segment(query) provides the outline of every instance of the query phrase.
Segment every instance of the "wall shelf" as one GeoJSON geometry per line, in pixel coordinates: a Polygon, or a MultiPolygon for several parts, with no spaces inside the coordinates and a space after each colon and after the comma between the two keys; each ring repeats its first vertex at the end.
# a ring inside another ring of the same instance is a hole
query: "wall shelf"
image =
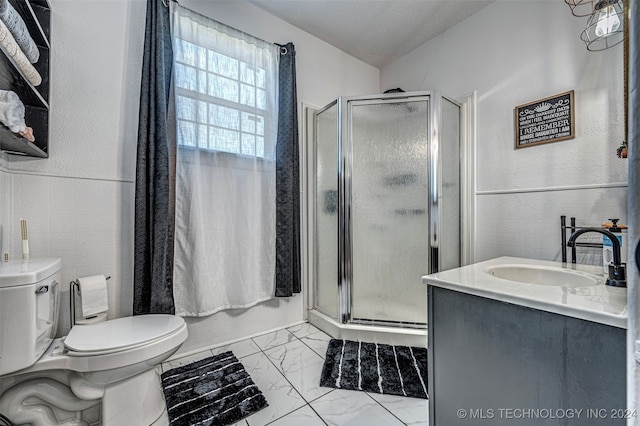
{"type": "Polygon", "coordinates": [[[49,134],[50,52],[50,26],[51,10],[48,0],[8,0],[22,18],[40,53],[39,60],[33,65],[42,77],[42,83],[35,88],[23,75],[10,56],[0,47],[0,89],[14,91],[25,106],[25,119],[26,125],[33,128],[35,141],[31,142],[12,132],[0,123],[0,150],[13,154],[45,158],[49,157],[49,134]]]}

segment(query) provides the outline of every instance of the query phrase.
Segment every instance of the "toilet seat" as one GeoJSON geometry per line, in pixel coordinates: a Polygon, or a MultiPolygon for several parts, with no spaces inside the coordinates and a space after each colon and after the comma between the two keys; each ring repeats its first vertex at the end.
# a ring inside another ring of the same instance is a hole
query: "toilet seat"
{"type": "Polygon", "coordinates": [[[68,350],[66,354],[70,356],[90,356],[103,355],[130,350],[153,342],[178,331],[184,324],[182,318],[173,315],[157,314],[125,317],[93,324],[75,325],[70,331],[63,343],[68,350]]]}
{"type": "MultiPolygon", "coordinates": [[[[186,339],[188,335],[187,325],[182,317],[175,316],[173,320],[167,319],[172,315],[167,315],[164,319],[166,327],[157,331],[156,338],[153,338],[153,333],[148,333],[146,342],[129,340],[131,346],[123,346],[123,339],[109,342],[104,335],[92,335],[92,340],[102,340],[101,347],[94,346],[97,350],[92,351],[70,350],[66,343],[66,338],[56,338],[43,355],[31,366],[11,374],[23,374],[29,372],[34,372],[52,370],[67,370],[85,374],[117,368],[122,368],[138,363],[153,363],[155,359],[171,351],[175,352],[186,339]],[[113,349],[117,345],[121,349],[113,349]]],[[[139,320],[153,315],[145,315],[132,318],[139,318],[132,321],[136,328],[141,328],[140,321],[156,321],[151,319],[139,320]]],[[[90,325],[74,326],[72,331],[78,326],[96,332],[95,324],[90,325]]],[[[103,322],[109,324],[116,321],[121,322],[117,319],[103,322]]],[[[157,362],[162,363],[168,356],[157,362]]],[[[76,343],[76,348],[81,348],[80,344],[76,343]]],[[[70,343],[75,343],[73,338],[70,343]]],[[[107,330],[111,329],[110,325],[107,330]]]]}

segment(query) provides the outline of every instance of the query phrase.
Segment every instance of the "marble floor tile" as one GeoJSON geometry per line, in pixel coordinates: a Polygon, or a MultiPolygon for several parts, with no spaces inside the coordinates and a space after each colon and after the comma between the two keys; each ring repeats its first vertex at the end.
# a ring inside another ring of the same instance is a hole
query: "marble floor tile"
{"type": "Polygon", "coordinates": [[[206,350],[201,352],[176,359],[170,360],[162,364],[163,372],[181,366],[212,356],[212,352],[210,350],[206,350]]]}
{"type": "Polygon", "coordinates": [[[369,395],[403,422],[407,425],[414,426],[428,426],[429,408],[429,401],[425,399],[405,397],[400,396],[369,393],[369,395]]]}
{"type": "Polygon", "coordinates": [[[428,400],[321,387],[319,383],[327,347],[331,337],[312,325],[305,323],[221,347],[165,362],[161,367],[164,371],[230,350],[242,363],[267,400],[269,406],[231,426],[320,426],[325,425],[348,426],[428,426],[428,400]]]}
{"type": "Polygon", "coordinates": [[[265,350],[296,340],[296,337],[286,329],[282,329],[274,332],[262,335],[252,338],[252,339],[257,345],[260,349],[265,350]]]}
{"type": "Polygon", "coordinates": [[[305,405],[305,406],[271,423],[270,426],[325,426],[325,422],[317,415],[309,405],[305,405]]]}
{"type": "Polygon", "coordinates": [[[328,425],[344,426],[342,425],[357,426],[401,426],[404,424],[364,392],[337,389],[325,395],[310,403],[311,406],[328,425]]]}
{"type": "Polygon", "coordinates": [[[296,337],[301,338],[314,333],[320,332],[321,330],[307,322],[287,328],[290,332],[296,336],[296,337]]]}
{"type": "Polygon", "coordinates": [[[245,357],[241,361],[247,371],[265,397],[269,406],[246,418],[247,421],[250,426],[263,426],[274,420],[284,416],[305,405],[305,401],[295,389],[291,385],[278,369],[272,363],[267,356],[261,352],[256,354],[245,357]]]}
{"type": "Polygon", "coordinates": [[[252,339],[247,339],[235,343],[212,349],[212,353],[215,355],[231,350],[238,359],[257,353],[261,351],[259,347],[255,343],[252,339]]]}
{"type": "Polygon", "coordinates": [[[330,340],[331,340],[331,336],[321,331],[319,331],[300,338],[301,341],[324,359],[326,355],[326,351],[330,340]]]}
{"type": "Polygon", "coordinates": [[[278,369],[302,396],[308,402],[313,400],[331,391],[332,388],[320,387],[320,378],[324,362],[323,358],[321,357],[299,340],[294,341],[265,351],[265,353],[278,369]]]}

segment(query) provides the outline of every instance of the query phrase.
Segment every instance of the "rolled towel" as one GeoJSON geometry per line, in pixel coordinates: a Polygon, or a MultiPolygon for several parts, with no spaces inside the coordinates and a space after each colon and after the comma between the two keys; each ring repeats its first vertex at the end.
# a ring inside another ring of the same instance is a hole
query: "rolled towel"
{"type": "Polygon", "coordinates": [[[15,40],[2,20],[0,20],[0,44],[7,55],[13,59],[23,75],[33,86],[37,86],[41,84],[42,78],[38,72],[29,61],[17,44],[15,40]]]}
{"type": "Polygon", "coordinates": [[[27,58],[32,63],[36,63],[39,58],[39,51],[37,46],[30,34],[23,20],[19,14],[7,0],[0,0],[0,18],[5,24],[13,36],[16,42],[27,58]]]}
{"type": "Polygon", "coordinates": [[[25,124],[25,108],[23,104],[16,93],[12,91],[0,90],[0,121],[12,131],[12,132],[17,133],[33,142],[34,138],[32,129],[25,124]]]}

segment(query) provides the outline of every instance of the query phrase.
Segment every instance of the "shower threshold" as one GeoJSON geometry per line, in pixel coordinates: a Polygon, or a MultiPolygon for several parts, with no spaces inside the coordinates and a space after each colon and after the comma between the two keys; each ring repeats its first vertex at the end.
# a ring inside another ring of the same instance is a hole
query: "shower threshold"
{"type": "Polygon", "coordinates": [[[309,310],[308,315],[309,323],[323,331],[333,338],[338,339],[350,340],[393,345],[421,347],[427,347],[427,330],[423,328],[415,328],[392,326],[388,326],[357,324],[343,324],[339,323],[334,319],[315,310],[309,310]]]}

